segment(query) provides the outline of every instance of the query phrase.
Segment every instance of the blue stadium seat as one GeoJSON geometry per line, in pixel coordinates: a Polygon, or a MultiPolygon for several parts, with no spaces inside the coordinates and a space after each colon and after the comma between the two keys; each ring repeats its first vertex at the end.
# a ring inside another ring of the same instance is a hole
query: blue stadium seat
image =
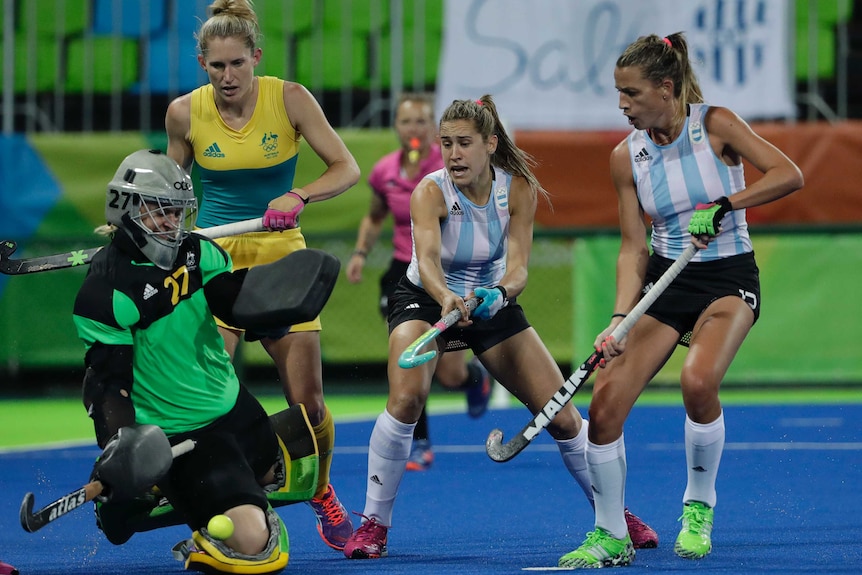
{"type": "Polygon", "coordinates": [[[118,32],[125,37],[136,38],[152,35],[167,27],[167,19],[166,0],[152,0],[143,3],[138,0],[94,0],[93,27],[93,34],[109,35],[118,32]],[[115,27],[115,18],[119,19],[119,27],[115,27]]]}
{"type": "Polygon", "coordinates": [[[142,89],[145,76],[149,78],[149,87],[152,92],[158,94],[166,94],[171,93],[180,94],[188,92],[204,84],[207,80],[205,72],[200,67],[197,60],[197,42],[191,34],[179,35],[177,46],[172,46],[170,37],[165,33],[152,37],[148,42],[142,41],[142,73],[139,84],[132,89],[136,93],[142,89]]]}

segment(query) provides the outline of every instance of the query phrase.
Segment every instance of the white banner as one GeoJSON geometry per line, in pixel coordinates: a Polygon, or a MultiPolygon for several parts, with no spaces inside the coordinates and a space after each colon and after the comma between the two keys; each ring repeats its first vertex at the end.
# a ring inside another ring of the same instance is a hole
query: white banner
{"type": "Polygon", "coordinates": [[[493,95],[508,129],[627,129],[627,123],[617,106],[618,100],[613,78],[614,63],[626,46],[640,36],[655,33],[663,36],[680,31],[685,33],[694,67],[707,103],[728,107],[748,120],[794,117],[795,111],[791,88],[791,63],[788,36],[789,1],[785,0],[503,0],[446,0],[444,38],[437,88],[438,115],[454,99],[476,98],[486,93],[493,95]]]}

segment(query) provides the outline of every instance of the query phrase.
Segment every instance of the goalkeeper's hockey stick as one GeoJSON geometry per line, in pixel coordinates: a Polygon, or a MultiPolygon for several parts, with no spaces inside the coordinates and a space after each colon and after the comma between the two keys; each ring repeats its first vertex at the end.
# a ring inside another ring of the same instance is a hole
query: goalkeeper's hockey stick
{"type": "MultiPolygon", "coordinates": [[[[436,356],[437,352],[435,350],[429,351],[419,354],[419,351],[438,336],[444,331],[461,320],[462,316],[460,310],[456,308],[440,319],[427,331],[412,343],[403,351],[399,357],[398,362],[399,367],[406,369],[416,367],[429,361],[436,356]]],[[[474,297],[467,300],[465,303],[469,314],[479,305],[479,299],[474,297]]]]}
{"type": "MultiPolygon", "coordinates": [[[[598,366],[603,355],[594,350],[592,354],[566,381],[563,385],[523,429],[507,443],[503,444],[503,432],[499,429],[492,430],[486,441],[486,451],[490,458],[498,462],[505,462],[516,456],[543,430],[547,427],[554,417],[583,385],[598,366]]],[[[614,329],[609,336],[618,341],[623,339],[631,328],[672,282],[697,252],[697,246],[691,243],[670,267],[664,273],[638,303],[614,329]]]]}
{"type": "MultiPolygon", "coordinates": [[[[89,264],[93,256],[105,246],[71,251],[55,255],[18,259],[10,259],[17,246],[16,242],[11,240],[0,241],[0,273],[11,275],[17,275],[41,272],[80,266],[89,264]]],[[[262,218],[254,218],[237,222],[197,230],[193,232],[213,239],[259,231],[263,231],[262,218]]]]}
{"type": "MultiPolygon", "coordinates": [[[[40,509],[34,513],[35,495],[31,492],[26,493],[22,502],[20,510],[20,521],[24,530],[32,533],[92,500],[102,493],[104,486],[101,481],[96,480],[83,486],[40,509]]],[[[194,440],[188,439],[171,448],[171,456],[175,458],[192,450],[195,445],[194,440]]]]}

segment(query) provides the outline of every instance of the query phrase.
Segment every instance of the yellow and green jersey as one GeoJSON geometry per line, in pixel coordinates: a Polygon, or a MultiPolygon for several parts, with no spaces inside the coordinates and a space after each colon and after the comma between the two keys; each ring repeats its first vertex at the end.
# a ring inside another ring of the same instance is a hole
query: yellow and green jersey
{"type": "Polygon", "coordinates": [[[216,107],[212,85],[208,84],[193,91],[191,97],[190,142],[194,151],[195,170],[199,173],[202,189],[202,202],[196,225],[202,227],[209,227],[262,216],[271,200],[292,189],[299,149],[299,135],[291,124],[284,106],[283,89],[284,81],[275,77],[257,76],[258,94],[254,112],[247,124],[237,131],[224,122],[216,107]]]}

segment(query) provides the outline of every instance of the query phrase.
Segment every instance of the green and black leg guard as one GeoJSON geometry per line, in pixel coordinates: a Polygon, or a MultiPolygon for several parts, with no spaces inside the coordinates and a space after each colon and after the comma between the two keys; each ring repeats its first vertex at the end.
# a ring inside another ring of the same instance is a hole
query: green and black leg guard
{"type": "Polygon", "coordinates": [[[279,440],[281,451],[276,467],[276,478],[274,484],[265,487],[270,504],[274,507],[310,500],[316,492],[319,469],[319,461],[317,445],[312,427],[303,404],[298,404],[270,416],[270,420],[279,440]]]}
{"type": "MultiPolygon", "coordinates": [[[[276,465],[274,483],[264,487],[270,506],[277,507],[310,500],[316,490],[319,471],[318,451],[313,429],[303,404],[297,404],[270,416],[270,420],[279,440],[280,451],[276,465]]],[[[97,524],[111,543],[120,545],[128,541],[135,532],[143,532],[185,523],[183,519],[162,495],[156,486],[135,499],[107,503],[97,502],[95,508],[97,524]]]]}

